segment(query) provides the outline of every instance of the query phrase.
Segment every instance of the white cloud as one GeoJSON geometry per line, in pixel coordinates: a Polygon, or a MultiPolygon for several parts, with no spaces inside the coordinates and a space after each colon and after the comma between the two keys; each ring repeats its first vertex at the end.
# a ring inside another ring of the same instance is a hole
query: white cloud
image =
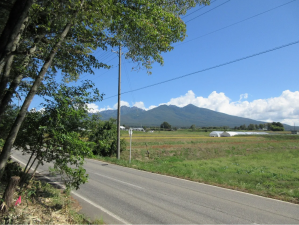
{"type": "Polygon", "coordinates": [[[99,106],[93,103],[89,103],[88,105],[87,103],[88,112],[91,113],[95,113],[100,112],[99,108],[97,107],[99,106]]]}
{"type": "Polygon", "coordinates": [[[241,94],[240,97],[239,101],[241,101],[243,99],[247,99],[248,98],[248,94],[246,92],[245,94],[241,94]]]}
{"type": "Polygon", "coordinates": [[[232,102],[230,98],[226,96],[223,92],[218,93],[214,91],[206,98],[200,96],[196,97],[193,91],[189,90],[185,95],[177,98],[173,98],[168,102],[163,104],[170,105],[175,105],[179,107],[183,107],[189,104],[192,104],[199,107],[210,109],[215,111],[222,112],[228,114],[263,121],[279,121],[288,124],[293,125],[293,123],[299,124],[299,91],[292,92],[288,90],[282,92],[281,96],[267,99],[258,99],[251,102],[247,101],[241,101],[241,99],[247,99],[249,94],[241,94],[239,102],[232,102]]]}
{"type": "Polygon", "coordinates": [[[150,110],[156,108],[158,106],[152,105],[146,110],[150,110]]]}
{"type": "Polygon", "coordinates": [[[152,105],[150,107],[146,108],[144,103],[140,101],[141,102],[137,102],[132,106],[134,106],[147,111],[148,110],[150,110],[157,107],[158,106],[152,105]]]}
{"type": "MultiPolygon", "coordinates": [[[[130,104],[128,102],[124,101],[120,101],[120,106],[125,106],[130,107],[130,104]]],[[[112,107],[115,109],[117,109],[118,105],[118,103],[117,103],[112,107]]]]}
{"type": "Polygon", "coordinates": [[[134,102],[136,103],[132,106],[134,106],[138,108],[146,110],[144,103],[140,101],[141,102],[134,102]]]}
{"type": "MultiPolygon", "coordinates": [[[[158,104],[161,105],[174,105],[179,107],[183,107],[189,104],[192,104],[198,107],[201,107],[228,114],[252,119],[261,121],[270,122],[276,121],[291,125],[295,123],[299,126],[299,91],[292,92],[288,90],[282,92],[281,96],[264,99],[257,99],[252,101],[248,101],[248,93],[242,94],[241,93],[239,101],[234,102],[222,92],[218,93],[214,90],[208,97],[196,96],[195,94],[191,89],[184,95],[176,98],[172,98],[169,102],[158,104]]],[[[88,104],[90,109],[96,112],[118,108],[116,103],[112,109],[108,106],[104,108],[98,109],[98,105],[93,104],[88,104]]],[[[150,110],[158,106],[152,105],[146,108],[144,102],[139,101],[132,105],[145,110],[150,110]]],[[[121,106],[126,106],[130,107],[129,103],[121,100],[121,106]]]]}

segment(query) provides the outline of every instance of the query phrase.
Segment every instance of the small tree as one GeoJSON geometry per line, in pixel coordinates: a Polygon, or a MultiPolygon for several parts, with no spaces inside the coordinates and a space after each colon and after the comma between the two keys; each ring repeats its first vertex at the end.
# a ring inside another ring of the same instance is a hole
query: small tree
{"type": "Polygon", "coordinates": [[[273,123],[268,123],[268,130],[275,131],[284,131],[284,129],[283,124],[282,124],[279,122],[271,122],[273,123]]]}
{"type": "Polygon", "coordinates": [[[253,124],[249,124],[248,126],[248,130],[254,130],[255,129],[255,125],[253,124]]]}
{"type": "Polygon", "coordinates": [[[265,124],[259,124],[259,128],[261,129],[265,128],[265,124]]]}
{"type": "Polygon", "coordinates": [[[167,122],[163,122],[160,126],[160,128],[167,129],[171,129],[171,125],[167,122]]]}
{"type": "Polygon", "coordinates": [[[194,131],[196,128],[196,126],[194,124],[190,126],[190,129],[194,131]]]}
{"type": "Polygon", "coordinates": [[[246,130],[247,128],[248,127],[244,124],[240,126],[241,131],[242,130],[246,130]]]}
{"type": "MultiPolygon", "coordinates": [[[[94,120],[94,124],[93,129],[90,133],[89,137],[89,141],[94,142],[95,144],[93,148],[92,147],[93,154],[103,156],[111,156],[116,154],[117,152],[117,128],[116,121],[115,119],[111,119],[107,121],[94,120]]],[[[121,152],[126,149],[126,143],[124,139],[120,139],[120,150],[121,152]]]]}
{"type": "Polygon", "coordinates": [[[78,189],[79,185],[86,182],[88,176],[83,168],[84,158],[92,156],[91,144],[82,139],[86,134],[87,125],[90,124],[87,110],[86,103],[99,99],[99,95],[97,89],[93,89],[94,96],[89,94],[88,90],[94,86],[91,82],[85,81],[80,87],[68,87],[63,84],[58,87],[54,82],[51,86],[51,92],[46,94],[48,98],[45,97],[45,103],[42,104],[43,110],[28,113],[22,126],[15,142],[16,148],[31,154],[30,158],[25,169],[27,173],[34,163],[37,162],[35,172],[39,165],[45,162],[54,162],[54,168],[61,176],[65,181],[66,186],[69,188],[73,187],[78,189]]]}

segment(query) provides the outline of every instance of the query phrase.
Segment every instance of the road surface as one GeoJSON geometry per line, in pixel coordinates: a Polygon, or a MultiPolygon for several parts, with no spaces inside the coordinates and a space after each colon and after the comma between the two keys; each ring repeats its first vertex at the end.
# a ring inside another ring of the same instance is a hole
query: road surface
{"type": "MultiPolygon", "coordinates": [[[[72,193],[82,206],[82,212],[91,218],[103,219],[105,223],[122,224],[254,224],[299,224],[299,205],[289,203],[231,190],[171,177],[151,173],[123,167],[94,160],[86,160],[85,167],[89,176],[89,181],[78,190],[72,193]]],[[[21,155],[19,151],[13,151],[13,159],[26,163],[29,157],[21,155]]],[[[38,169],[39,173],[48,177],[50,176],[48,170],[49,165],[46,165],[38,169]]],[[[53,180],[58,179],[54,177],[49,177],[53,180]]]]}

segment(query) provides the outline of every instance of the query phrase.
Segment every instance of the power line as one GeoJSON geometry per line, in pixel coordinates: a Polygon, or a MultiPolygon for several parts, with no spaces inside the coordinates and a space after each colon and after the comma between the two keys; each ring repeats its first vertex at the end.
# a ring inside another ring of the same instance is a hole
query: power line
{"type": "MultiPolygon", "coordinates": [[[[182,19],[183,19],[193,14],[198,11],[199,11],[207,6],[202,6],[201,8],[197,9],[190,13],[182,17],[182,19]]],[[[211,4],[216,2],[218,0],[214,0],[216,1],[211,2],[211,4]]]]}
{"type": "Polygon", "coordinates": [[[229,2],[231,0],[229,0],[225,2],[207,11],[189,20],[184,23],[187,23],[197,18],[210,12],[216,9],[229,2]]]}
{"type": "MultiPolygon", "coordinates": [[[[299,40],[280,46],[270,49],[257,53],[247,56],[237,59],[224,63],[204,69],[187,74],[170,79],[160,82],[149,85],[139,88],[121,93],[122,94],[126,94],[128,93],[137,91],[155,86],[165,83],[183,78],[189,76],[199,73],[200,73],[217,68],[225,66],[231,64],[247,59],[251,58],[264,54],[278,50],[289,46],[294,45],[299,43],[299,40]]],[[[105,100],[118,96],[119,95],[115,95],[102,99],[105,100]]]]}
{"type": "MultiPolygon", "coordinates": [[[[127,63],[124,63],[125,73],[129,86],[131,91],[132,91],[132,87],[129,75],[128,70],[126,64],[127,63]]],[[[133,92],[131,92],[131,95],[134,103],[135,102],[136,103],[133,92]]]]}
{"type": "MultiPolygon", "coordinates": [[[[242,20],[226,26],[208,33],[202,35],[187,41],[175,45],[173,46],[177,46],[182,45],[209,35],[217,32],[228,28],[246,21],[262,15],[274,10],[280,8],[296,1],[297,0],[293,0],[288,2],[270,9],[257,14],[242,20]]],[[[99,58],[103,58],[104,56],[106,57],[105,61],[113,55],[111,52],[107,51],[107,52],[102,53],[98,58],[99,61],[99,58]],[[108,58],[107,56],[108,54],[108,58]]],[[[195,18],[196,18],[208,12],[213,10],[218,7],[228,2],[228,1],[222,4],[217,6],[210,10],[196,17],[195,18]]],[[[106,64],[118,57],[116,56],[110,60],[106,62],[106,64]]],[[[83,78],[84,78],[91,74],[88,74],[82,77],[83,78]]],[[[194,19],[193,17],[193,19],[190,20],[186,22],[186,23],[194,19]]],[[[108,71],[105,73],[101,75],[103,75],[105,74],[110,71],[108,71]]],[[[216,0],[213,2],[218,1],[216,0]]],[[[205,7],[200,8],[201,9],[205,7]]],[[[198,8],[197,12],[199,10],[198,8]]],[[[98,50],[97,53],[99,52],[98,50]]]]}
{"type": "Polygon", "coordinates": [[[175,45],[175,46],[179,46],[180,45],[185,44],[192,41],[209,35],[225,29],[241,23],[254,18],[269,12],[284,6],[291,3],[295,2],[297,0],[293,0],[291,1],[278,6],[262,12],[247,18],[242,20],[226,26],[221,28],[205,34],[192,39],[175,45]]]}

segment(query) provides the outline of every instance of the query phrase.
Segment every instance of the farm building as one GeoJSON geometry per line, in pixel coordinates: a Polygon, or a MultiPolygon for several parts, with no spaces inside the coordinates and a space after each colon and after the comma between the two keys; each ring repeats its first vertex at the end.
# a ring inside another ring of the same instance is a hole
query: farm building
{"type": "Polygon", "coordinates": [[[214,131],[212,132],[211,132],[209,136],[212,137],[230,137],[238,135],[266,135],[269,133],[263,132],[243,132],[227,131],[214,131]]]}
{"type": "Polygon", "coordinates": [[[131,128],[132,130],[145,132],[146,131],[142,128],[131,128]]]}
{"type": "Polygon", "coordinates": [[[221,137],[230,137],[238,135],[243,135],[239,133],[244,133],[242,132],[236,132],[226,131],[228,132],[224,131],[226,132],[221,133],[221,137]]]}
{"type": "Polygon", "coordinates": [[[221,133],[223,133],[223,131],[215,131],[211,132],[209,136],[212,137],[220,137],[221,133]]]}
{"type": "Polygon", "coordinates": [[[221,137],[230,137],[238,135],[266,135],[269,133],[263,132],[238,132],[226,131],[228,132],[223,132],[221,135],[221,137]]]}

